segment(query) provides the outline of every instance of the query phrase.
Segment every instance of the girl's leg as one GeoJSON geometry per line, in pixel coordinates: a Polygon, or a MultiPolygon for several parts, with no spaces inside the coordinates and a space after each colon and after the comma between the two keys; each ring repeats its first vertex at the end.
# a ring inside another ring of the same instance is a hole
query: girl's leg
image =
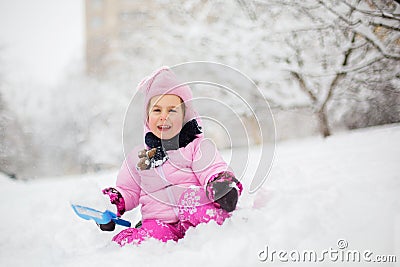
{"type": "Polygon", "coordinates": [[[217,208],[207,197],[205,192],[203,188],[198,187],[196,188],[190,188],[185,191],[180,198],[179,203],[179,218],[183,225],[186,229],[192,226],[196,226],[201,223],[207,223],[211,220],[215,221],[220,225],[222,225],[226,218],[230,218],[230,214],[226,211],[220,208],[217,208]]]}
{"type": "Polygon", "coordinates": [[[169,240],[174,240],[176,241],[184,236],[184,231],[176,224],[171,224],[165,223],[159,220],[143,220],[141,228],[129,228],[122,231],[113,238],[113,241],[117,242],[119,245],[123,246],[128,243],[139,244],[144,240],[151,237],[159,240],[165,242],[169,240]]]}

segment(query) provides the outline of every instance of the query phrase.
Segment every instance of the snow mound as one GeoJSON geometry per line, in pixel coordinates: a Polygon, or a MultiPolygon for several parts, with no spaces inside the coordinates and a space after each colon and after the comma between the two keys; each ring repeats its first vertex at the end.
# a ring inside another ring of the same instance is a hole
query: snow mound
{"type": "MultiPolygon", "coordinates": [[[[128,245],[122,248],[110,241],[114,233],[101,232],[94,223],[82,220],[73,213],[69,203],[77,202],[103,210],[112,208],[100,193],[100,189],[114,184],[117,171],[86,176],[45,179],[25,182],[12,180],[0,175],[0,198],[2,219],[0,223],[0,266],[115,266],[218,266],[249,266],[264,265],[269,262],[261,262],[258,257],[266,247],[276,250],[314,250],[318,252],[331,247],[337,248],[337,240],[342,239],[347,240],[349,249],[368,250],[380,255],[396,255],[400,250],[400,167],[398,163],[400,152],[400,124],[336,135],[327,139],[317,138],[284,142],[277,144],[275,162],[269,177],[261,189],[252,195],[245,193],[240,200],[238,210],[222,227],[212,223],[202,225],[188,231],[186,237],[178,242],[161,243],[155,240],[150,240],[139,247],[128,245]]],[[[135,210],[125,217],[134,223],[141,218],[135,210]]]]}

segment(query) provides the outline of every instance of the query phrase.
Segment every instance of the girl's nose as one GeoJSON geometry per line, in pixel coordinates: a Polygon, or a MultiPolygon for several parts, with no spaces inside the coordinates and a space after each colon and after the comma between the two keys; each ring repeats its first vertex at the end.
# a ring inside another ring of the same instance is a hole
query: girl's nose
{"type": "Polygon", "coordinates": [[[160,118],[161,121],[167,120],[166,119],[168,115],[168,114],[165,113],[161,113],[160,118]]]}

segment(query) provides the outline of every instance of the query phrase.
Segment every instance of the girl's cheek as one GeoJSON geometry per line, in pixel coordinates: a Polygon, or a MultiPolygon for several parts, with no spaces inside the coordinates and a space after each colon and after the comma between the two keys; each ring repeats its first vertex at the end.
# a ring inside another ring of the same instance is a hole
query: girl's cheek
{"type": "Polygon", "coordinates": [[[155,116],[149,115],[148,119],[148,123],[151,124],[155,123],[156,119],[155,116]]]}

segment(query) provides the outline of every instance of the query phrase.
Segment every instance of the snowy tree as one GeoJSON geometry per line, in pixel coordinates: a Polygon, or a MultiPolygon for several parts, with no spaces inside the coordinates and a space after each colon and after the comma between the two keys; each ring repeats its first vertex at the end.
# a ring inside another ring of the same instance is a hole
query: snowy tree
{"type": "MultiPolygon", "coordinates": [[[[359,100],[361,98],[347,98],[347,102],[352,106],[351,111],[344,112],[343,118],[346,125],[351,129],[393,123],[400,122],[400,94],[398,88],[396,89],[391,81],[378,81],[368,80],[368,82],[362,90],[365,90],[365,99],[359,100]]],[[[351,88],[351,91],[357,91],[357,88],[351,88]]]]}
{"type": "Polygon", "coordinates": [[[340,26],[349,38],[351,46],[345,50],[342,71],[337,73],[330,88],[331,96],[336,89],[341,99],[333,99],[333,104],[339,104],[344,102],[348,105],[349,100],[355,99],[355,104],[351,105],[351,111],[347,111],[348,117],[352,115],[360,116],[359,121],[354,124],[361,127],[400,121],[400,112],[399,108],[400,100],[400,88],[394,84],[398,83],[400,71],[399,65],[400,55],[400,9],[398,4],[392,1],[358,1],[354,2],[346,1],[339,2],[346,8],[339,14],[337,9],[329,6],[319,1],[328,11],[336,16],[340,26]],[[368,107],[365,112],[360,112],[360,104],[368,107]]]}
{"type": "Polygon", "coordinates": [[[344,2],[349,7],[355,10],[358,14],[360,18],[356,22],[360,24],[365,24],[365,29],[361,28],[356,31],[357,35],[367,43],[366,48],[357,50],[359,57],[371,57],[370,62],[365,68],[359,69],[347,75],[347,79],[344,79],[343,85],[347,90],[343,92],[341,99],[334,99],[334,103],[349,106],[351,109],[344,113],[343,117],[346,124],[349,128],[354,128],[398,122],[400,121],[400,88],[399,84],[400,72],[399,64],[400,54],[400,6],[392,1],[369,1],[367,6],[366,4],[357,6],[344,2]]]}
{"type": "Polygon", "coordinates": [[[29,136],[24,133],[23,128],[16,116],[7,106],[3,98],[2,92],[0,89],[0,172],[1,172],[7,175],[11,178],[24,178],[28,176],[28,172],[26,167],[31,158],[33,151],[28,149],[29,136]]]}
{"type": "Polygon", "coordinates": [[[36,137],[37,142],[43,149],[43,157],[42,162],[47,163],[52,162],[56,164],[42,166],[48,173],[57,174],[96,171],[106,168],[117,167],[123,159],[121,140],[124,113],[129,101],[122,93],[126,90],[116,81],[97,80],[77,74],[71,74],[68,79],[58,85],[49,96],[51,100],[43,112],[40,124],[35,127],[42,127],[47,129],[44,133],[38,129],[34,131],[38,133],[36,137]]]}
{"type": "MultiPolygon", "coordinates": [[[[276,8],[276,16],[281,20],[290,17],[295,18],[298,22],[295,27],[275,36],[275,42],[287,45],[281,54],[276,54],[276,61],[280,63],[280,67],[290,75],[286,80],[287,87],[292,88],[291,80],[296,81],[297,87],[308,99],[292,103],[288,107],[309,106],[318,117],[320,127],[320,131],[323,136],[328,136],[332,133],[329,124],[329,119],[340,106],[349,109],[342,102],[351,98],[357,101],[368,100],[367,89],[371,90],[371,84],[367,82],[374,79],[375,85],[381,82],[392,84],[375,87],[374,90],[386,90],[391,87],[398,95],[398,89],[394,84],[399,74],[400,45],[399,40],[399,5],[393,1],[348,1],[342,0],[331,3],[312,0],[308,1],[257,1],[258,5],[266,5],[276,8]]],[[[278,103],[278,105],[284,106],[286,104],[278,103]]],[[[280,87],[281,94],[285,95],[280,87]]]]}

